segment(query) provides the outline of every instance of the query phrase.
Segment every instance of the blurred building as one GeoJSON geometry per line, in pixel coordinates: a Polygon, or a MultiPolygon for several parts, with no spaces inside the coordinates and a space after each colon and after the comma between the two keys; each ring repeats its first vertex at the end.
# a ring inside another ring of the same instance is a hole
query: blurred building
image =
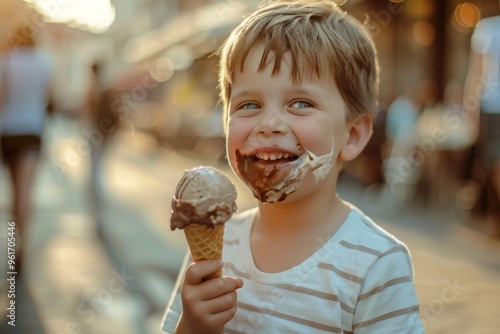
{"type": "MultiPolygon", "coordinates": [[[[499,2],[495,0],[472,0],[468,2],[453,0],[440,1],[432,0],[374,0],[370,1],[348,0],[341,7],[365,23],[372,32],[380,55],[381,77],[380,106],[384,109],[410,86],[419,83],[422,95],[432,103],[442,100],[446,86],[451,82],[463,82],[467,71],[470,39],[473,28],[481,18],[499,14],[499,2]]],[[[143,34],[138,34],[124,45],[122,55],[125,60],[132,63],[139,63],[150,59],[163,58],[166,62],[170,62],[174,72],[168,85],[176,92],[169,95],[167,103],[169,109],[189,110],[190,115],[195,114],[198,108],[215,109],[216,97],[208,99],[204,96],[205,90],[215,94],[216,59],[207,57],[215,51],[233,26],[238,23],[243,15],[254,9],[259,1],[221,0],[181,0],[170,2],[176,14],[143,34]],[[193,98],[189,98],[194,105],[185,105],[183,97],[190,89],[179,83],[197,79],[202,87],[197,87],[193,98]],[[194,74],[194,78],[189,78],[189,74],[194,74]]],[[[143,6],[143,11],[154,10],[154,7],[143,6]]],[[[171,126],[168,135],[175,133],[175,127],[171,126]]],[[[180,118],[187,117],[182,110],[180,118]]],[[[171,116],[172,123],[178,122],[173,120],[176,116],[171,116]]]]}
{"type": "MultiPolygon", "coordinates": [[[[43,45],[53,54],[60,74],[57,80],[59,107],[62,111],[78,108],[85,94],[90,64],[97,59],[105,63],[109,82],[121,80],[128,75],[136,77],[126,82],[130,89],[135,89],[142,108],[135,106],[128,115],[137,126],[158,136],[161,141],[184,135],[191,137],[203,134],[210,136],[220,133],[220,126],[214,119],[218,118],[216,81],[217,57],[211,56],[234,26],[240,22],[242,17],[257,6],[259,0],[109,0],[89,1],[82,8],[94,2],[101,4],[107,3],[112,9],[102,16],[111,20],[107,27],[96,29],[71,20],[54,20],[54,13],[64,12],[64,6],[74,6],[73,2],[63,1],[34,0],[24,1],[34,6],[35,12],[27,14],[18,10],[20,0],[3,0],[1,11],[5,18],[0,26],[6,36],[6,23],[15,16],[18,21],[30,22],[43,32],[43,45]],[[140,90],[147,90],[148,100],[142,101],[140,90]],[[150,75],[157,84],[153,84],[146,76],[150,75]]],[[[442,99],[446,86],[451,82],[463,83],[468,66],[469,46],[472,30],[480,19],[500,13],[498,0],[370,0],[339,0],[343,8],[365,23],[373,34],[380,57],[381,75],[380,106],[383,110],[410,86],[418,83],[429,102],[434,103],[442,99]]],[[[5,46],[5,39],[0,42],[0,47],[5,46]]]]}

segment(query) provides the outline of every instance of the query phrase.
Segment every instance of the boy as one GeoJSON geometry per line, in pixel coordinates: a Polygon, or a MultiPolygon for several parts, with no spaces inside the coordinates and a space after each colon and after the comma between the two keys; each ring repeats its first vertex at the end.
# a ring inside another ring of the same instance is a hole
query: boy
{"type": "Polygon", "coordinates": [[[228,160],[234,172],[253,192],[259,202],[258,207],[239,214],[226,224],[223,263],[219,261],[203,261],[189,265],[166,312],[163,329],[169,332],[186,333],[424,333],[418,314],[418,301],[414,290],[411,258],[405,245],[380,228],[355,207],[341,200],[335,192],[337,180],[343,161],[354,159],[364,148],[372,133],[372,123],[377,110],[378,71],[373,43],[361,25],[328,0],[299,0],[295,1],[270,1],[244,20],[232,33],[221,49],[220,86],[224,105],[228,160]],[[201,278],[222,268],[225,276],[204,282],[201,278]]]}

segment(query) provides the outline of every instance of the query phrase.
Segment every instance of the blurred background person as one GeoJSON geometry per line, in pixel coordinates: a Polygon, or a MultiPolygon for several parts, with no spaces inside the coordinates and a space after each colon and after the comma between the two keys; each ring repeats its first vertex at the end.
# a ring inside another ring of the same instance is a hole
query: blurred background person
{"type": "Polygon", "coordinates": [[[3,102],[0,113],[1,123],[1,146],[2,160],[8,169],[12,186],[12,219],[16,224],[16,245],[18,249],[16,253],[16,265],[20,266],[23,256],[23,241],[32,208],[31,197],[31,191],[40,154],[41,142],[46,117],[52,72],[52,65],[47,55],[36,49],[34,34],[30,27],[23,25],[13,32],[9,49],[0,59],[0,67],[2,71],[3,102]]]}
{"type": "Polygon", "coordinates": [[[417,124],[417,130],[418,140],[425,158],[422,164],[422,174],[420,184],[427,209],[436,213],[443,212],[447,214],[457,206],[462,206],[458,201],[457,191],[466,184],[471,173],[472,147],[476,140],[474,125],[466,114],[462,105],[463,95],[463,83],[456,80],[450,80],[445,87],[442,101],[423,110],[419,117],[417,124]]]}
{"type": "Polygon", "coordinates": [[[465,87],[464,106],[468,115],[479,125],[479,164],[485,173],[484,183],[486,226],[488,233],[500,238],[500,15],[482,19],[475,29],[471,39],[471,48],[469,70],[467,75],[465,87]]]}
{"type": "Polygon", "coordinates": [[[408,204],[413,198],[416,184],[420,174],[420,170],[411,164],[411,158],[417,147],[416,138],[417,140],[417,122],[419,115],[423,109],[426,101],[419,96],[417,84],[411,84],[406,90],[389,105],[385,120],[385,129],[386,141],[384,145],[385,153],[385,158],[383,163],[384,185],[383,194],[391,200],[395,206],[402,204],[408,204]]]}
{"type": "Polygon", "coordinates": [[[98,233],[102,238],[102,230],[99,228],[102,223],[102,206],[104,187],[104,182],[102,172],[103,159],[111,137],[116,128],[118,121],[116,113],[110,112],[109,99],[109,91],[106,87],[103,76],[103,68],[102,64],[96,61],[90,67],[91,74],[89,84],[89,88],[86,97],[83,114],[83,121],[86,128],[82,130],[84,133],[90,148],[90,200],[98,233]]]}

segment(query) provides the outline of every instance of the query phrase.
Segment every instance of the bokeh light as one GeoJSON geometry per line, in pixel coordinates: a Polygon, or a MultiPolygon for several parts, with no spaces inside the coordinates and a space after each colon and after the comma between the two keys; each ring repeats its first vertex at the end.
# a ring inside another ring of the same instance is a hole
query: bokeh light
{"type": "Polygon", "coordinates": [[[419,45],[426,46],[431,46],[434,42],[436,33],[434,27],[428,22],[424,20],[419,20],[414,23],[413,28],[413,35],[414,39],[419,45]]]}
{"type": "Polygon", "coordinates": [[[478,7],[472,3],[466,2],[458,5],[455,9],[451,18],[451,22],[452,26],[456,31],[464,33],[469,31],[473,29],[479,22],[481,18],[481,13],[478,7]]]}

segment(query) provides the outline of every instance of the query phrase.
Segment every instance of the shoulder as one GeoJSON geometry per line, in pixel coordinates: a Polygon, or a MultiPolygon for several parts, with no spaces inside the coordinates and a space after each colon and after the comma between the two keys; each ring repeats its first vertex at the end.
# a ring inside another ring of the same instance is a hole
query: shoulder
{"type": "Polygon", "coordinates": [[[381,255],[395,248],[397,248],[407,252],[407,246],[395,236],[390,233],[378,225],[369,217],[357,208],[353,207],[350,216],[352,220],[350,223],[350,233],[346,234],[344,240],[370,252],[374,254],[381,255]]]}
{"type": "Polygon", "coordinates": [[[412,272],[412,267],[410,255],[407,246],[394,236],[382,228],[358,209],[353,207],[347,219],[339,231],[339,235],[336,238],[337,251],[331,260],[339,265],[351,274],[359,278],[358,281],[362,282],[369,272],[380,263],[387,267],[405,267],[405,271],[412,272]]]}
{"type": "Polygon", "coordinates": [[[21,48],[15,53],[13,53],[13,56],[17,55],[18,56],[28,60],[32,62],[35,62],[41,65],[46,66],[52,67],[53,63],[53,60],[50,53],[47,51],[42,49],[30,48],[21,48]]]}
{"type": "MultiPolygon", "coordinates": [[[[476,27],[476,31],[478,29],[491,29],[498,28],[500,25],[500,15],[496,16],[494,16],[485,18],[481,20],[480,21],[476,27]]],[[[497,31],[497,29],[494,30],[497,31]]]]}
{"type": "Polygon", "coordinates": [[[500,35],[500,16],[495,16],[493,17],[485,18],[481,20],[475,28],[471,40],[471,46],[473,50],[479,53],[484,53],[494,35],[500,35]]]}
{"type": "Polygon", "coordinates": [[[40,49],[27,48],[23,47],[18,49],[18,50],[9,54],[9,58],[13,59],[22,64],[28,62],[35,68],[37,68],[50,71],[55,65],[51,56],[48,52],[40,49]]]}

